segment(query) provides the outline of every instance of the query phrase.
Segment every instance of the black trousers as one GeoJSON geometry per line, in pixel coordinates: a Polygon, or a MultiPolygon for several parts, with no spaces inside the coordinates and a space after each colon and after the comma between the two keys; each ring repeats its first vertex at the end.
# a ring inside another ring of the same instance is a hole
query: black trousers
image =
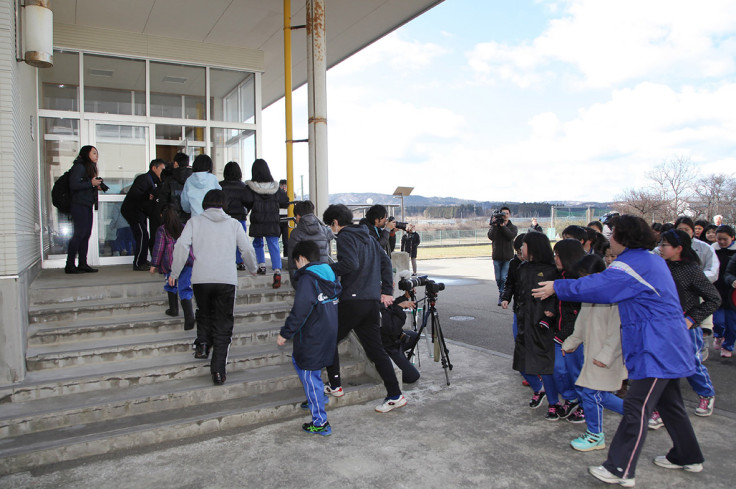
{"type": "Polygon", "coordinates": [[[234,323],[233,311],[235,298],[235,285],[212,283],[193,284],[193,291],[197,304],[197,338],[194,344],[201,344],[205,343],[212,346],[212,354],[210,366],[211,373],[220,373],[225,374],[228,353],[231,341],[234,323]]]}
{"type": "Polygon", "coordinates": [[[625,478],[634,478],[636,465],[648,432],[648,421],[655,409],[658,411],[666,429],[673,442],[673,447],[667,455],[667,459],[674,464],[683,465],[702,463],[704,459],[683,402],[680,387],[680,379],[667,379],[648,378],[637,380],[630,380],[628,392],[624,400],[624,414],[610,446],[607,461],[602,465],[610,472],[625,478]]]}
{"type": "Polygon", "coordinates": [[[146,215],[142,212],[133,212],[129,213],[124,213],[123,216],[129,224],[135,240],[134,258],[133,263],[134,267],[145,264],[146,263],[149,250],[149,235],[146,215]]]}
{"type": "Polygon", "coordinates": [[[93,221],[93,214],[92,207],[79,204],[72,204],[70,212],[73,224],[73,234],[68,244],[67,265],[71,266],[75,266],[75,261],[78,255],[78,265],[82,266],[87,264],[88,245],[91,234],[93,221]]]}
{"type": "Polygon", "coordinates": [[[405,383],[415,383],[420,377],[420,373],[416,368],[407,358],[403,350],[397,347],[387,347],[385,350],[391,359],[402,372],[402,381],[405,383]]]}
{"type": "MultiPolygon", "coordinates": [[[[340,302],[338,306],[338,343],[346,337],[350,331],[354,330],[370,361],[374,363],[377,370],[382,379],[387,390],[387,397],[396,397],[402,393],[391,361],[383,346],[380,331],[380,323],[379,300],[349,300],[340,302]]],[[[334,388],[341,386],[339,356],[336,347],[334,362],[327,369],[330,385],[334,388]]]]}

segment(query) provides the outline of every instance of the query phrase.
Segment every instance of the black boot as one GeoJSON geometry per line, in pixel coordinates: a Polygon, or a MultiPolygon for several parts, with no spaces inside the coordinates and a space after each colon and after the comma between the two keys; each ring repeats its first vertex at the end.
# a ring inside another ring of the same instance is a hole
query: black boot
{"type": "Polygon", "coordinates": [[[168,295],[169,307],[165,312],[165,314],[173,317],[177,317],[179,313],[178,300],[177,294],[172,292],[167,292],[168,295]]]}
{"type": "Polygon", "coordinates": [[[181,305],[185,320],[184,325],[184,330],[192,330],[195,325],[195,318],[191,299],[181,299],[181,305]]]}

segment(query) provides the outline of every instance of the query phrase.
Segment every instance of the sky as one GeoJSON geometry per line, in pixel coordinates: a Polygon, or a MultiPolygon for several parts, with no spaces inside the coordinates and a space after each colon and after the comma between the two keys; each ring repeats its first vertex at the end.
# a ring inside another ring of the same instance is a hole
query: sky
{"type": "MultiPolygon", "coordinates": [[[[701,174],[736,174],[736,12],[732,0],[556,0],[447,0],[328,71],[327,78],[329,193],[356,192],[392,193],[397,186],[415,187],[414,195],[462,198],[485,201],[611,201],[626,189],[647,186],[647,172],[662,162],[687,157],[701,174]]],[[[263,110],[264,156],[270,162],[284,162],[284,106],[282,100],[263,110]]],[[[294,93],[294,139],[307,138],[307,101],[304,87],[294,93]]],[[[295,145],[295,195],[300,196],[302,176],[308,194],[308,160],[306,144],[295,145]]],[[[276,178],[286,176],[281,164],[271,163],[276,178]]]]}

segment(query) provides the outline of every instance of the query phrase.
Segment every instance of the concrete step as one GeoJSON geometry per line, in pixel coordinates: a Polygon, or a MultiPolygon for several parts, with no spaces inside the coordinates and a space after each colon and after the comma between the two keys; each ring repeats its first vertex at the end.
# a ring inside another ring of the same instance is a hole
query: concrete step
{"type": "MultiPolygon", "coordinates": [[[[161,308],[158,312],[149,314],[140,314],[89,319],[57,321],[32,324],[29,328],[29,346],[34,346],[105,339],[114,337],[119,339],[124,337],[148,334],[155,335],[163,333],[183,332],[183,312],[177,317],[166,316],[161,308]]],[[[273,302],[264,304],[249,304],[236,306],[234,312],[236,331],[240,325],[255,323],[283,322],[291,309],[291,302],[273,302]]]]}
{"type": "MultiPolygon", "coordinates": [[[[55,303],[31,306],[29,310],[29,324],[39,324],[53,322],[64,322],[102,319],[129,315],[162,314],[164,310],[168,308],[168,300],[165,292],[161,289],[151,295],[132,298],[122,298],[55,303]]],[[[241,291],[236,296],[236,305],[283,303],[291,303],[293,296],[293,289],[283,287],[278,289],[266,288],[253,288],[246,291],[241,291]]]]}
{"type": "MultiPolygon", "coordinates": [[[[39,276],[32,283],[29,290],[29,304],[33,306],[48,304],[130,298],[144,298],[163,294],[163,275],[132,271],[128,266],[100,267],[100,272],[96,274],[65,275],[63,270],[42,270],[39,276]]],[[[238,274],[238,291],[242,293],[250,289],[271,288],[272,276],[253,276],[241,270],[238,274]]],[[[282,277],[282,288],[291,289],[288,273],[283,272],[282,277]]]]}
{"type": "MultiPolygon", "coordinates": [[[[295,388],[268,392],[256,396],[242,397],[217,402],[164,410],[92,423],[79,424],[74,426],[0,439],[0,474],[12,473],[44,465],[104,454],[126,449],[137,448],[185,438],[211,434],[234,428],[297,417],[303,418],[294,422],[294,430],[299,432],[301,423],[308,420],[308,414],[298,406],[304,399],[303,388],[295,388]]],[[[346,396],[331,399],[330,409],[347,405],[364,403],[382,397],[385,393],[384,387],[367,376],[361,376],[345,386],[346,396]]]]}
{"type": "MultiPolygon", "coordinates": [[[[113,362],[83,364],[64,368],[53,368],[44,370],[29,372],[23,382],[0,388],[0,406],[5,406],[11,403],[23,402],[81,393],[95,393],[99,391],[127,388],[131,386],[163,383],[171,380],[205,376],[209,376],[209,360],[194,359],[191,349],[185,352],[139,359],[129,359],[113,362]]],[[[274,365],[290,364],[291,346],[275,347],[275,336],[278,332],[273,332],[273,343],[264,345],[232,346],[229,353],[227,368],[228,372],[234,372],[274,365]]],[[[338,347],[341,356],[356,355],[349,342],[343,342],[338,347]]]]}
{"type": "MultiPolygon", "coordinates": [[[[228,372],[225,386],[214,386],[209,374],[172,380],[162,383],[138,385],[89,393],[81,393],[4,405],[0,417],[0,439],[84,424],[161,411],[185,408],[189,406],[218,403],[232,399],[258,396],[272,392],[299,388],[301,384],[291,362],[285,364],[228,372]]],[[[365,373],[365,363],[353,361],[348,357],[341,364],[341,373],[349,379],[357,378],[365,373]]]]}

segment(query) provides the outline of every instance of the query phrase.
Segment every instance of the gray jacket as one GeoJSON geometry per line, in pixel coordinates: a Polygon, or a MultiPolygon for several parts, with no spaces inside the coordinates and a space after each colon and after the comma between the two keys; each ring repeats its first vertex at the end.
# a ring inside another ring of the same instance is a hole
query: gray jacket
{"type": "MultiPolygon", "coordinates": [[[[324,224],[312,213],[301,216],[296,228],[292,230],[288,242],[288,250],[294,250],[295,245],[301,241],[310,240],[315,242],[318,246],[320,250],[320,263],[329,263],[330,259],[330,243],[335,237],[331,229],[324,224]]],[[[295,262],[290,255],[288,258],[288,269],[292,285],[296,284],[294,274],[297,270],[295,262]]]]}
{"type": "Polygon", "coordinates": [[[171,276],[177,280],[185,264],[191,248],[195,257],[192,275],[192,284],[212,283],[237,285],[237,270],[235,262],[235,254],[236,246],[240,251],[245,265],[253,274],[258,270],[254,250],[250,241],[246,236],[241,223],[229,216],[220,208],[205,209],[201,214],[194,216],[188,221],[175,245],[171,276]]]}

